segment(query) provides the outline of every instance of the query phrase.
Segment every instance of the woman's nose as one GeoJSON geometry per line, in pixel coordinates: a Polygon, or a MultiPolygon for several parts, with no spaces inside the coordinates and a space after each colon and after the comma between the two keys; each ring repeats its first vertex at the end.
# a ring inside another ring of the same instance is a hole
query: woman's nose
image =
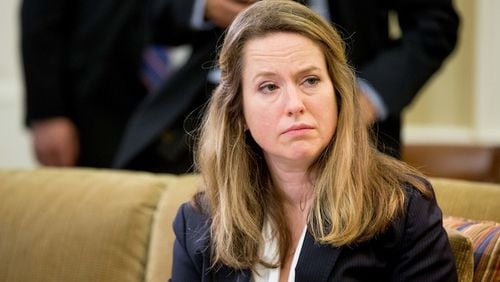
{"type": "Polygon", "coordinates": [[[304,106],[302,93],[299,91],[301,90],[296,88],[298,87],[287,87],[286,104],[286,112],[287,116],[293,116],[299,114],[303,114],[305,110],[305,106],[304,106]]]}

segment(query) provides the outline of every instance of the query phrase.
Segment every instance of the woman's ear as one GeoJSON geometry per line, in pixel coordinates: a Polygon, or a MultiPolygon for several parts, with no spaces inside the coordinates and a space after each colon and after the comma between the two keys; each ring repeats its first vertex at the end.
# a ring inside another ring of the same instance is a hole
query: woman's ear
{"type": "Polygon", "coordinates": [[[242,123],[242,127],[245,133],[246,132],[249,130],[249,129],[246,122],[244,118],[243,118],[241,122],[242,123]]]}

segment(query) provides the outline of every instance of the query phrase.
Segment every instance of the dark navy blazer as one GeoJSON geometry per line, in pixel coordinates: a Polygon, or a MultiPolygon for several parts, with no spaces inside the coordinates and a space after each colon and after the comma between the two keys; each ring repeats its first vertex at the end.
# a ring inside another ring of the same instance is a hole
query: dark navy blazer
{"type": "MultiPolygon", "coordinates": [[[[447,236],[442,224],[442,214],[434,199],[426,199],[416,190],[410,187],[406,187],[407,200],[405,206],[406,211],[404,215],[394,220],[387,231],[367,242],[350,246],[336,247],[316,243],[311,234],[307,232],[296,268],[296,281],[457,281],[456,269],[447,236]]],[[[225,266],[211,267],[209,237],[209,231],[210,219],[187,202],[180,207],[173,225],[176,236],[173,255],[172,281],[250,281],[252,274],[250,270],[236,270],[225,266]]]]}

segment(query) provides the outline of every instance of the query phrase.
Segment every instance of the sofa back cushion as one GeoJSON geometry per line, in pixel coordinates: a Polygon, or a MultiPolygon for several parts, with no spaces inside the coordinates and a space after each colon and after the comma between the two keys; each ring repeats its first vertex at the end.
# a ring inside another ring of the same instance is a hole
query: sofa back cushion
{"type": "Polygon", "coordinates": [[[455,216],[477,220],[484,220],[500,222],[500,184],[478,182],[472,181],[459,180],[440,178],[430,178],[436,194],[436,198],[439,205],[445,215],[455,216]]]}
{"type": "Polygon", "coordinates": [[[37,170],[4,170],[0,172],[0,281],[144,281],[153,216],[165,186],[163,181],[151,174],[115,172],[103,170],[83,169],[41,169],[37,170]]]}

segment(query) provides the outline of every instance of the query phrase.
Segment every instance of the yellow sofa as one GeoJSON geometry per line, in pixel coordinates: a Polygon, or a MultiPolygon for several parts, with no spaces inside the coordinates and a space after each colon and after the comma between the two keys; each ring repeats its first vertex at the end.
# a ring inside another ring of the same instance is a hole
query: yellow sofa
{"type": "MultiPolygon", "coordinates": [[[[135,172],[92,169],[63,169],[46,168],[32,170],[0,169],[0,281],[12,282],[77,281],[167,281],[170,275],[173,243],[172,220],[181,202],[187,201],[196,190],[199,179],[196,175],[178,176],[135,172]]],[[[432,179],[437,198],[445,214],[479,220],[500,221],[500,185],[493,185],[444,179],[432,179]]],[[[460,273],[462,281],[472,281],[471,253],[456,258],[467,262],[459,262],[464,268],[460,273]]],[[[450,239],[454,236],[463,237],[459,232],[450,230],[450,239]]],[[[464,252],[471,247],[466,247],[455,248],[457,252],[464,252]]]]}

